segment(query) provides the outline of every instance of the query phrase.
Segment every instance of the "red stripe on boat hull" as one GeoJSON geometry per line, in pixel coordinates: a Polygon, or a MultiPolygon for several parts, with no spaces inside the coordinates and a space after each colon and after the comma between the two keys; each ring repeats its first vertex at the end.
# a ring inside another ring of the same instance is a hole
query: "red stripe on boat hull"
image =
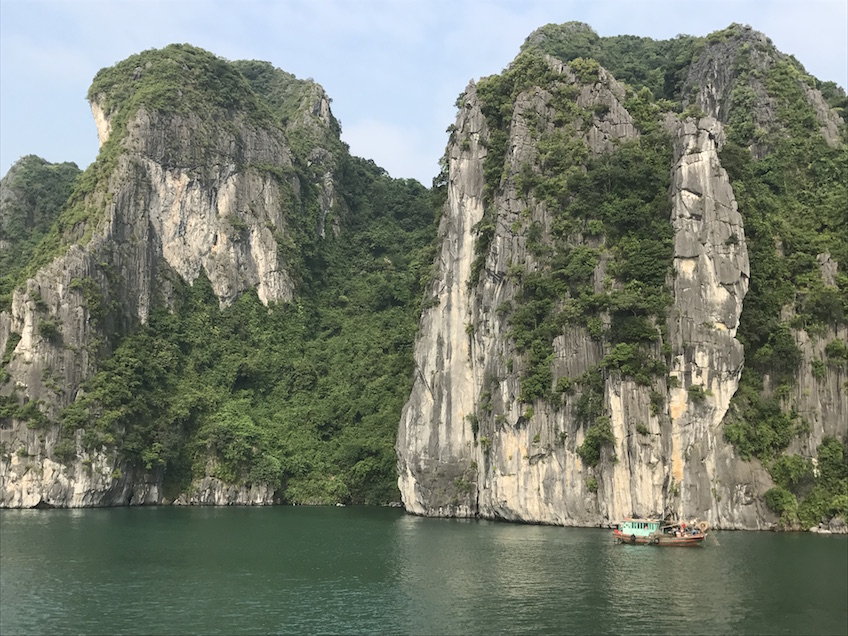
{"type": "Polygon", "coordinates": [[[657,537],[651,536],[635,537],[635,541],[632,541],[630,536],[615,530],[613,534],[619,543],[642,545],[656,545],[659,547],[691,547],[700,546],[706,538],[707,534],[692,535],[677,537],[669,535],[664,535],[657,537]],[[658,538],[658,543],[654,540],[658,538]]]}

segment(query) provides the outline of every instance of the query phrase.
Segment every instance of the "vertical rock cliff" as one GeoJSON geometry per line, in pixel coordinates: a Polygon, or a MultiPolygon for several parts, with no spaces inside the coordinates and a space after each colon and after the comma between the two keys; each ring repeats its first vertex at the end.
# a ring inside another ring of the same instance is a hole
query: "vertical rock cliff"
{"type": "MultiPolygon", "coordinates": [[[[679,39],[666,46],[639,39],[638,46],[657,46],[652,56],[672,54],[664,83],[654,85],[622,62],[636,44],[624,38],[600,39],[584,24],[540,28],[505,72],[466,89],[446,152],[449,173],[435,277],[421,319],[413,392],[403,411],[397,439],[399,486],[407,511],[422,515],[494,518],[567,525],[607,524],[630,514],[700,517],[719,527],[753,529],[774,526],[781,511],[765,503],[790,440],[754,448],[753,438],[769,436],[779,418],[808,458],[830,437],[846,440],[845,391],[834,386],[845,369],[835,362],[811,386],[807,360],[817,355],[819,370],[824,343],[844,341],[844,316],[837,300],[825,321],[841,326],[793,331],[800,362],[786,382],[793,396],[771,402],[769,365],[752,364],[743,398],[734,400],[757,338],[772,352],[775,338],[753,326],[740,333],[751,275],[746,215],[754,225],[757,255],[772,247],[742,172],[763,158],[781,156],[784,140],[793,134],[787,102],[815,118],[805,121],[830,148],[843,148],[844,123],[816,89],[761,35],[737,25],[705,39],[679,39]],[[727,125],[732,133],[733,179],[723,167],[727,125]],[[621,67],[627,85],[620,84],[597,60],[621,67]],[[734,180],[744,189],[747,210],[737,205],[734,180]],[[803,411],[807,427],[792,418],[803,411]]],[[[752,315],[760,315],[767,281],[757,279],[752,315]]],[[[834,180],[835,197],[844,197],[845,184],[834,180]]],[[[844,231],[836,230],[834,245],[844,245],[844,231]]],[[[818,261],[838,268],[825,254],[818,261]]]]}
{"type": "MultiPolygon", "coordinates": [[[[111,447],[113,433],[86,450],[81,429],[57,425],[62,410],[84,395],[80,388],[124,336],[145,325],[155,308],[174,307],[176,287],[205,278],[222,307],[228,306],[251,289],[265,305],[291,301],[300,275],[292,261],[296,227],[306,205],[315,205],[317,233],[323,234],[330,208],[338,209],[333,179],[339,150],[338,126],[329,110],[329,100],[319,85],[300,81],[263,63],[240,63],[249,79],[261,73],[286,85],[285,102],[261,101],[241,72],[210,54],[185,45],[140,54],[98,74],[89,94],[101,148],[98,159],[54,207],[59,220],[34,255],[28,271],[20,271],[9,306],[0,313],[0,351],[4,351],[2,394],[5,406],[0,433],[0,505],[14,507],[137,504],[162,502],[162,471],[129,463],[111,447]],[[296,171],[290,138],[311,151],[309,167],[296,171]],[[319,188],[320,196],[302,196],[303,188],[319,188]],[[275,115],[286,105],[284,120],[275,115]]],[[[275,488],[260,484],[240,488],[206,476],[182,500],[187,503],[271,503],[275,488]]],[[[10,209],[11,190],[3,184],[3,210],[10,209]]]]}
{"type": "Polygon", "coordinates": [[[669,313],[669,335],[673,350],[669,376],[676,379],[675,388],[669,388],[669,414],[671,422],[670,471],[672,483],[679,491],[677,514],[697,514],[722,527],[759,527],[763,513],[756,505],[756,493],[763,493],[771,484],[767,473],[760,466],[750,466],[741,461],[721,437],[721,424],[738,386],[744,362],[744,350],[736,336],[750,274],[743,219],[739,214],[730,181],[720,162],[719,152],[725,140],[720,122],[708,117],[671,124],[675,145],[672,173],[672,222],[674,229],[674,267],[673,282],[674,304],[669,313]]]}
{"type": "Polygon", "coordinates": [[[702,518],[721,528],[810,528],[848,515],[848,279],[843,268],[848,256],[848,134],[845,90],[814,78],[761,34],[737,24],[705,37],[683,36],[663,42],[629,36],[601,38],[586,25],[570,23],[537,29],[505,72],[471,83],[460,98],[441,173],[429,192],[415,181],[393,179],[371,161],[350,157],[323,88],[259,61],[227,61],[185,44],[143,52],[97,74],[88,95],[102,148],[87,170],[24,157],[0,183],[0,507],[154,504],[385,503],[401,498],[411,513],[571,525],[607,524],[631,514],[702,518]],[[436,240],[433,201],[444,201],[436,240]]]}

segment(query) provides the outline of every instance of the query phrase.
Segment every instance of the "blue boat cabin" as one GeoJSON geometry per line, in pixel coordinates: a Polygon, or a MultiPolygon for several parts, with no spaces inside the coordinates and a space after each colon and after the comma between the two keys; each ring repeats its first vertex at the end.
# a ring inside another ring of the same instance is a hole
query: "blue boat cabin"
{"type": "Polygon", "coordinates": [[[622,534],[631,535],[638,537],[647,537],[659,531],[661,522],[659,520],[639,519],[627,519],[622,521],[619,527],[622,534]]]}

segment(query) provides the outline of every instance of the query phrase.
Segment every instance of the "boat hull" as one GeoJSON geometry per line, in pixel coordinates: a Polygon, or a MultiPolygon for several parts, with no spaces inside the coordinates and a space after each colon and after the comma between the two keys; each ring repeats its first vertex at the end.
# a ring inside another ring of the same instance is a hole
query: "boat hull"
{"type": "Polygon", "coordinates": [[[677,536],[664,534],[660,535],[651,535],[645,536],[627,535],[616,530],[613,535],[617,543],[637,545],[651,545],[659,547],[694,547],[702,545],[707,535],[705,534],[677,536]]]}

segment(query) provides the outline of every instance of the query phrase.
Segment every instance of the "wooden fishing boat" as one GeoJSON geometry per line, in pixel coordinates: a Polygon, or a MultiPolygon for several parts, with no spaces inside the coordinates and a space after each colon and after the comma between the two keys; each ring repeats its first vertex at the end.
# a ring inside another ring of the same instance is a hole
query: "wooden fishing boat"
{"type": "Polygon", "coordinates": [[[687,524],[687,522],[664,524],[662,520],[655,519],[627,518],[617,524],[613,531],[614,540],[618,543],[652,545],[660,547],[692,547],[702,545],[707,536],[708,523],[704,521],[687,524]]]}

